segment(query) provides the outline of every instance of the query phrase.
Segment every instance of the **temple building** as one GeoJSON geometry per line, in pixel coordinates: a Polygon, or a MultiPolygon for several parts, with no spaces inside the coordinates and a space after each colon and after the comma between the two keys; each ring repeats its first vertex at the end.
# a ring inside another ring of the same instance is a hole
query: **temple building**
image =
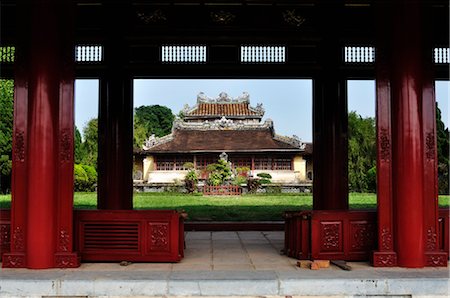
{"type": "Polygon", "coordinates": [[[261,103],[254,107],[250,105],[249,94],[244,92],[240,97],[232,98],[223,92],[216,98],[210,98],[201,92],[197,98],[197,103],[194,107],[185,106],[182,112],[183,117],[174,121],[171,134],[161,137],[150,136],[146,141],[142,149],[135,152],[135,182],[142,182],[150,184],[172,183],[183,180],[187,170],[183,165],[188,162],[192,162],[203,180],[207,178],[206,168],[210,164],[217,162],[221,154],[225,153],[233,169],[245,167],[249,168],[249,175],[255,176],[259,173],[269,173],[272,177],[272,182],[279,184],[311,184],[313,167],[312,162],[312,144],[303,142],[296,136],[289,137],[276,134],[273,121],[269,119],[262,121],[265,112],[261,103]]]}

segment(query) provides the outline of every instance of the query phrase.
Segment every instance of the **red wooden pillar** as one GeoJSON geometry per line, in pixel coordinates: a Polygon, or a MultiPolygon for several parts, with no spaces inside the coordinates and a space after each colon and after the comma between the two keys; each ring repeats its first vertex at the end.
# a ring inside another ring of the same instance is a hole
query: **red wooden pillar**
{"type": "Polygon", "coordinates": [[[397,257],[394,246],[393,212],[392,179],[392,160],[391,105],[391,89],[390,78],[391,76],[389,43],[386,34],[391,29],[390,16],[390,6],[378,4],[376,8],[377,16],[376,24],[377,28],[376,59],[376,122],[377,144],[377,199],[378,233],[378,250],[373,253],[372,264],[377,267],[391,267],[397,265],[397,257]]]}
{"type": "Polygon", "coordinates": [[[74,133],[73,88],[74,82],[73,67],[72,20],[71,15],[73,11],[71,1],[42,0],[22,2],[18,9],[20,33],[18,37],[15,82],[15,105],[13,143],[12,220],[11,252],[3,256],[3,267],[23,267],[37,269],[59,267],[76,267],[80,265],[77,256],[72,250],[73,238],[72,224],[73,192],[73,139],[74,133]]]}
{"type": "Polygon", "coordinates": [[[313,125],[314,161],[313,210],[348,210],[348,152],[347,135],[348,129],[346,80],[339,70],[342,59],[342,48],[337,37],[338,27],[341,22],[338,17],[344,6],[343,1],[322,1],[319,8],[323,17],[322,40],[319,46],[319,57],[321,65],[321,71],[314,77],[313,96],[313,125]],[[327,24],[332,23],[332,28],[327,24]]]}
{"type": "MultiPolygon", "coordinates": [[[[422,139],[423,161],[423,179],[424,183],[423,194],[424,218],[425,250],[425,258],[426,266],[441,266],[446,267],[448,263],[448,254],[439,250],[439,238],[438,193],[438,175],[437,171],[438,159],[437,153],[436,116],[436,104],[433,68],[433,45],[431,39],[431,34],[424,34],[423,39],[423,47],[422,58],[423,64],[422,87],[422,106],[420,107],[422,111],[422,139]]],[[[433,22],[426,18],[432,15],[429,11],[424,11],[424,31],[431,32],[430,24],[433,22]]]]}
{"type": "MultiPolygon", "coordinates": [[[[381,55],[377,55],[378,70],[377,74],[378,160],[378,173],[379,251],[374,253],[374,266],[383,266],[422,267],[427,266],[447,266],[447,254],[438,251],[437,238],[437,199],[436,184],[437,174],[436,169],[435,112],[434,107],[433,80],[431,72],[432,54],[431,43],[425,41],[424,27],[422,23],[423,13],[420,1],[411,1],[399,0],[392,3],[392,7],[383,7],[392,9],[391,25],[379,29],[390,42],[390,44],[381,42],[378,45],[381,55]],[[391,126],[387,118],[389,114],[389,97],[390,95],[391,126]],[[388,200],[392,195],[392,205],[388,200]],[[386,69],[389,64],[391,73],[386,69]]],[[[379,13],[380,24],[385,16],[379,13]]]]}
{"type": "Polygon", "coordinates": [[[120,37],[126,29],[126,24],[122,23],[125,8],[119,3],[115,1],[105,3],[106,14],[104,23],[107,36],[105,43],[105,58],[106,70],[100,81],[99,137],[99,145],[98,162],[99,172],[98,195],[98,208],[102,209],[119,210],[117,209],[128,210],[133,209],[132,198],[133,185],[132,178],[133,156],[133,105],[132,78],[128,73],[126,69],[127,54],[126,41],[120,37]]]}

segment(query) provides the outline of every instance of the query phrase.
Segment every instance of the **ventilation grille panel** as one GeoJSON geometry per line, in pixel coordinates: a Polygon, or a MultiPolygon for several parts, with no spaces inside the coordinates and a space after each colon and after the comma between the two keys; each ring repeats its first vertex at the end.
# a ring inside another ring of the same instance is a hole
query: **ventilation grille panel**
{"type": "Polygon", "coordinates": [[[346,46],[344,49],[344,61],[347,63],[374,63],[375,61],[375,47],[367,46],[346,46]]]}
{"type": "Polygon", "coordinates": [[[84,223],[84,235],[83,239],[84,241],[83,245],[85,250],[133,250],[138,251],[139,247],[139,230],[138,223],[84,223]]]}
{"type": "Polygon", "coordinates": [[[15,47],[13,46],[0,46],[0,62],[3,63],[13,63],[15,59],[15,47]]]}
{"type": "Polygon", "coordinates": [[[207,63],[207,47],[203,45],[163,45],[161,48],[161,62],[166,63],[207,63]]]}
{"type": "Polygon", "coordinates": [[[99,45],[77,45],[75,48],[75,61],[79,63],[86,63],[99,62],[103,61],[103,46],[99,45]]]}
{"type": "Polygon", "coordinates": [[[264,46],[242,45],[241,48],[241,63],[286,63],[286,46],[264,46]]]}
{"type": "Polygon", "coordinates": [[[450,49],[448,48],[434,48],[434,63],[439,64],[449,64],[450,62],[450,49]]]}

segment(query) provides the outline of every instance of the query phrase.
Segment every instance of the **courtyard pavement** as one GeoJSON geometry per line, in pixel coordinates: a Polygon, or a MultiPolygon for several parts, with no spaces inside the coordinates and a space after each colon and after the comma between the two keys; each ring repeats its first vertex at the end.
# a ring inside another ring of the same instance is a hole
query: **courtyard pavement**
{"type": "Polygon", "coordinates": [[[19,269],[2,269],[0,275],[0,297],[97,297],[156,296],[161,297],[176,296],[337,296],[416,297],[420,296],[435,297],[450,297],[449,268],[406,269],[402,268],[374,268],[363,262],[350,262],[353,271],[345,271],[332,265],[328,268],[313,270],[296,267],[297,260],[279,254],[284,243],[284,232],[186,232],[185,258],[179,263],[131,263],[124,267],[117,263],[84,263],[78,269],[55,269],[41,270],[19,269]]]}

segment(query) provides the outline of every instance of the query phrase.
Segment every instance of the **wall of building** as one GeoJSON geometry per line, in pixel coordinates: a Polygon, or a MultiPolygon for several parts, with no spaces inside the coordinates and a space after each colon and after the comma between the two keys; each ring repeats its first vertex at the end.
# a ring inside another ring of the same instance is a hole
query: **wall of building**
{"type": "Polygon", "coordinates": [[[305,181],[306,179],[306,162],[301,155],[296,155],[293,160],[293,167],[296,179],[300,181],[305,181]]]}

